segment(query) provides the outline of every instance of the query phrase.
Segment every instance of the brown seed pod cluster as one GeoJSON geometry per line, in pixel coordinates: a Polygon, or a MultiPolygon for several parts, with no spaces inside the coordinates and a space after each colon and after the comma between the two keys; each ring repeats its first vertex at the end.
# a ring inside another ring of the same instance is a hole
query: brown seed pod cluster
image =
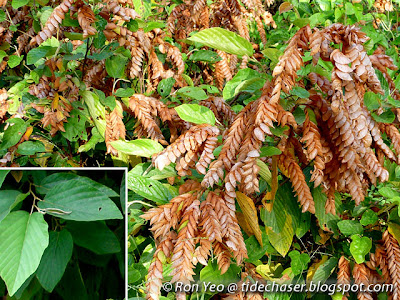
{"type": "MultiPolygon", "coordinates": [[[[186,284],[193,281],[193,268],[198,262],[206,266],[212,250],[216,257],[219,268],[222,274],[228,270],[231,262],[231,258],[235,258],[238,265],[248,255],[236,217],[231,215],[228,208],[221,197],[217,193],[210,191],[206,197],[205,201],[199,202],[202,191],[196,188],[192,192],[183,194],[174,198],[167,204],[154,208],[143,214],[142,218],[149,220],[157,243],[157,248],[150,267],[147,282],[147,299],[158,299],[162,276],[162,261],[160,261],[160,251],[164,254],[162,259],[170,259],[174,270],[171,282],[182,282],[186,284]]],[[[176,297],[185,297],[181,295],[176,297]]]]}

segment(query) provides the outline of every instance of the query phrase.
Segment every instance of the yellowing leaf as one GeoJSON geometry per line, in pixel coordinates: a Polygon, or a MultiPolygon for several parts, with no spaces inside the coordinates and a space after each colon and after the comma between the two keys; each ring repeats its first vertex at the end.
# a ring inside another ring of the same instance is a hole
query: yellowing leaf
{"type": "Polygon", "coordinates": [[[318,262],[313,263],[309,269],[307,273],[307,275],[306,280],[308,284],[313,278],[317,269],[319,268],[319,266],[326,262],[328,260],[328,256],[324,255],[320,261],[318,262]]]}
{"type": "Polygon", "coordinates": [[[257,210],[252,199],[248,197],[244,194],[240,192],[236,192],[237,199],[243,213],[244,217],[245,220],[251,229],[260,245],[263,246],[262,241],[262,235],[261,231],[259,227],[258,220],[257,210]]]}
{"type": "Polygon", "coordinates": [[[53,100],[52,103],[52,109],[54,109],[54,110],[58,108],[59,102],[59,94],[57,93],[56,92],[53,100]]]}
{"type": "Polygon", "coordinates": [[[295,232],[292,223],[292,219],[290,215],[286,215],[286,219],[283,227],[281,231],[282,232],[277,233],[268,227],[266,227],[267,234],[270,241],[273,246],[282,256],[286,256],[286,255],[289,250],[292,243],[293,237],[295,232]]]}
{"type": "Polygon", "coordinates": [[[28,140],[29,140],[29,138],[33,131],[33,127],[31,126],[29,127],[28,127],[23,137],[23,139],[28,140]]]}
{"type": "Polygon", "coordinates": [[[279,263],[275,265],[274,264],[270,264],[258,265],[256,268],[256,272],[262,276],[264,278],[271,281],[275,279],[280,278],[281,274],[284,270],[281,264],[279,263]]]}
{"type": "Polygon", "coordinates": [[[254,235],[254,233],[252,229],[249,225],[245,219],[244,214],[240,212],[236,212],[236,216],[238,220],[238,222],[240,226],[245,232],[248,236],[254,235]]]}
{"type": "Polygon", "coordinates": [[[321,238],[318,242],[318,243],[323,244],[324,244],[329,240],[332,235],[332,233],[326,232],[324,232],[320,227],[319,230],[319,234],[321,238]]]}
{"type": "Polygon", "coordinates": [[[290,11],[293,7],[293,5],[289,2],[283,2],[279,7],[279,14],[283,14],[282,13],[290,11]]]}
{"type": "Polygon", "coordinates": [[[391,235],[396,239],[399,244],[400,242],[400,225],[393,223],[389,223],[388,230],[391,235]]]}

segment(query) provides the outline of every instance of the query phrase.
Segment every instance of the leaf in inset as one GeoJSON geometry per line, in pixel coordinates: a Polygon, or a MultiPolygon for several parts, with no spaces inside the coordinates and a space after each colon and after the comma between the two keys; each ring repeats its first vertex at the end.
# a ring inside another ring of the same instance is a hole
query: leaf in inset
{"type": "Polygon", "coordinates": [[[0,170],[0,189],[7,175],[10,171],[11,170],[0,170]]]}
{"type": "Polygon", "coordinates": [[[22,194],[21,192],[14,190],[4,190],[0,191],[0,200],[1,198],[0,205],[0,222],[6,217],[17,204],[25,199],[28,195],[29,194],[22,194]]]}
{"type": "Polygon", "coordinates": [[[26,280],[29,276],[35,272],[39,265],[42,256],[49,243],[48,226],[44,219],[43,215],[39,213],[30,214],[24,211],[17,211],[9,214],[0,224],[0,275],[5,282],[10,296],[14,294],[26,280]]]}
{"type": "Polygon", "coordinates": [[[48,192],[43,200],[38,203],[39,208],[45,210],[48,214],[68,220],[83,221],[90,221],[112,219],[122,219],[123,217],[115,203],[103,193],[99,193],[98,189],[92,186],[83,184],[78,180],[72,180],[65,182],[63,182],[55,186],[48,192]]]}
{"type": "Polygon", "coordinates": [[[58,173],[52,174],[42,179],[39,186],[36,188],[39,193],[44,194],[48,192],[54,187],[62,182],[73,180],[79,181],[83,185],[88,185],[93,187],[103,194],[108,197],[118,197],[119,195],[112,189],[87,177],[78,175],[73,173],[60,172],[58,173]]]}
{"type": "Polygon", "coordinates": [[[59,232],[51,231],[49,234],[49,245],[44,252],[38,268],[36,272],[36,276],[43,288],[49,292],[52,292],[55,287],[61,279],[64,273],[68,263],[71,258],[73,250],[73,240],[71,234],[67,230],[63,229],[63,230],[59,232]]]}
{"type": "Polygon", "coordinates": [[[67,224],[66,229],[71,233],[74,243],[82,247],[86,248],[99,255],[119,252],[121,250],[120,243],[118,239],[115,235],[107,226],[104,222],[96,221],[98,222],[79,222],[69,221],[67,224]]]}

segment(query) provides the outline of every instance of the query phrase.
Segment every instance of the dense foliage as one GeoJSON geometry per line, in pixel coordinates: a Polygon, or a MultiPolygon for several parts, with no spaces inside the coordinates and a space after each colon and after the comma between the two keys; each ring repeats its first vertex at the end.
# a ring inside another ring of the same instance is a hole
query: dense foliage
{"type": "Polygon", "coordinates": [[[125,299],[125,289],[125,224],[121,207],[125,207],[126,196],[124,170],[100,171],[61,171],[31,170],[17,171],[1,170],[0,175],[0,292],[2,299],[125,299]]]}
{"type": "MultiPolygon", "coordinates": [[[[400,285],[400,223],[399,218],[400,144],[399,5],[398,1],[329,1],[325,0],[280,2],[255,0],[187,1],[138,1],[134,0],[80,1],[13,0],[0,2],[1,39],[0,153],[2,166],[129,166],[129,274],[130,296],[157,299],[164,296],[185,299],[186,294],[161,291],[164,282],[228,282],[266,279],[271,280],[301,282],[335,280],[360,283],[391,282],[400,285]]],[[[267,294],[268,299],[330,298],[328,294],[267,294]]],[[[377,295],[352,293],[344,298],[371,299],[377,295]]],[[[263,295],[237,293],[229,297],[256,299],[263,295]]],[[[381,293],[379,299],[400,298],[396,288],[393,294],[381,293]]],[[[215,293],[208,291],[190,296],[209,298],[215,293]]]]}

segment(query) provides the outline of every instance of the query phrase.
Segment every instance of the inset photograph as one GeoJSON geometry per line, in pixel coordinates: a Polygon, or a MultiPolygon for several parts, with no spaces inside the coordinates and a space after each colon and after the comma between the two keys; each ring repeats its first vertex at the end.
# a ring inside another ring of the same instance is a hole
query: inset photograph
{"type": "Polygon", "coordinates": [[[6,299],[111,299],[116,300],[125,298],[125,220],[124,216],[126,192],[125,168],[87,170],[85,169],[74,170],[64,169],[26,169],[0,170],[0,299],[6,299]]]}

